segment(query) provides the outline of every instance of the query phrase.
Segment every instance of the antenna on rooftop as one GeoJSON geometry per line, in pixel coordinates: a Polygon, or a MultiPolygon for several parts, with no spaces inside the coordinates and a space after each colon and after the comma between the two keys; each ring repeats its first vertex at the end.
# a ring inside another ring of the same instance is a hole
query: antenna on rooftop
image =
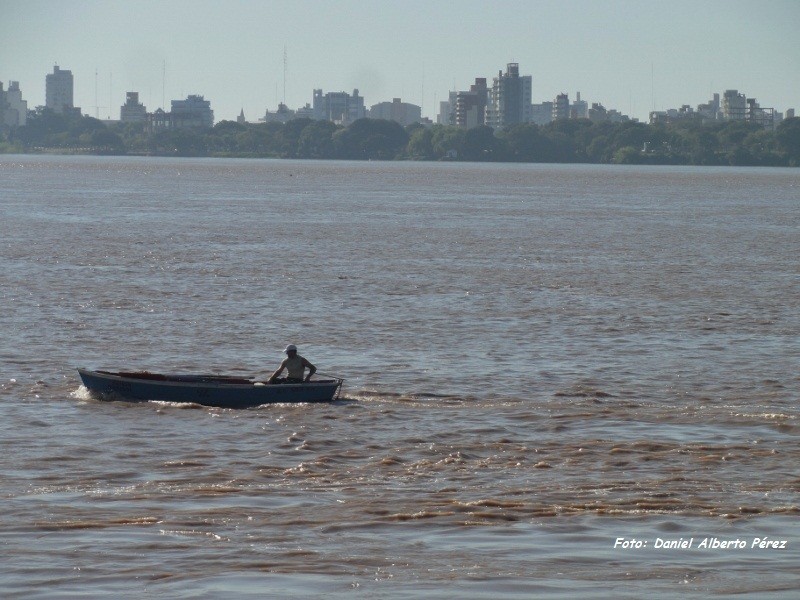
{"type": "Polygon", "coordinates": [[[422,73],[421,94],[421,105],[420,103],[421,110],[424,110],[424,95],[425,73],[425,65],[423,60],[422,67],[422,73]]]}
{"type": "Polygon", "coordinates": [[[655,103],[654,82],[654,63],[651,63],[651,88],[652,106],[652,110],[655,111],[656,109],[655,103]]]}
{"type": "Polygon", "coordinates": [[[285,106],[286,100],[286,89],[287,67],[287,50],[286,45],[284,45],[283,60],[283,103],[285,106]]]}
{"type": "Polygon", "coordinates": [[[166,62],[164,59],[162,69],[162,107],[161,105],[162,110],[165,110],[165,78],[166,66],[166,62]]]}

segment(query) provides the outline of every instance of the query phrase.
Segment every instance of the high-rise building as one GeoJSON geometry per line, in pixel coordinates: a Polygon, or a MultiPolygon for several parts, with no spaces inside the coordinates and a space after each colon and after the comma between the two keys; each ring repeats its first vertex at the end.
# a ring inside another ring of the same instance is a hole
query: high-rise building
{"type": "Polygon", "coordinates": [[[723,95],[721,109],[722,115],[724,120],[745,120],[747,112],[747,100],[744,94],[739,94],[737,90],[726,90],[723,95]]]}
{"type": "Polygon", "coordinates": [[[488,92],[486,78],[476,78],[475,83],[471,86],[469,91],[464,91],[456,93],[455,118],[455,124],[460,127],[467,128],[473,128],[486,123],[486,109],[488,101],[488,92]]]}
{"type": "Polygon", "coordinates": [[[552,122],[553,116],[553,107],[554,103],[552,101],[549,101],[538,104],[532,104],[531,122],[541,126],[552,122]]]}
{"type": "Polygon", "coordinates": [[[712,99],[707,103],[698,105],[697,111],[705,120],[712,121],[718,120],[720,117],[720,96],[718,93],[714,93],[712,99]]]}
{"type": "Polygon", "coordinates": [[[502,129],[511,125],[525,123],[531,120],[532,98],[532,81],[531,76],[519,76],[519,63],[509,63],[505,74],[499,71],[497,77],[493,78],[492,90],[489,92],[486,123],[495,129],[502,129]]]}
{"type": "Polygon", "coordinates": [[[570,119],[570,106],[568,94],[562,93],[557,96],[553,103],[553,107],[552,120],[555,121],[561,119],[570,119]]]}
{"type": "Polygon", "coordinates": [[[3,85],[0,81],[0,112],[5,108],[4,112],[0,115],[0,125],[4,125],[10,128],[20,127],[26,125],[27,109],[27,101],[22,99],[21,92],[18,81],[10,81],[8,90],[3,93],[3,85]]]}
{"type": "Polygon", "coordinates": [[[721,108],[721,116],[723,120],[732,121],[746,121],[770,129],[775,127],[776,116],[774,108],[761,107],[755,98],[747,98],[744,94],[740,94],[737,90],[727,90],[723,93],[721,108]]]}
{"type": "Polygon", "coordinates": [[[131,122],[142,122],[146,121],[146,107],[139,102],[139,96],[138,92],[126,92],[126,103],[120,107],[120,121],[124,123],[131,122]]]}
{"type": "Polygon", "coordinates": [[[570,119],[583,119],[588,118],[589,107],[587,101],[581,100],[581,96],[580,92],[577,92],[577,99],[571,104],[570,111],[570,119]]]}
{"type": "Polygon", "coordinates": [[[746,117],[747,121],[768,129],[774,129],[776,123],[775,112],[774,108],[761,107],[759,103],[753,98],[747,98],[747,110],[746,117]]]}
{"type": "Polygon", "coordinates": [[[367,117],[363,97],[359,96],[358,89],[354,89],[352,96],[345,92],[329,92],[324,95],[321,89],[314,89],[313,102],[314,118],[318,120],[327,120],[339,124],[346,125],[356,120],[367,117]]]}
{"type": "Polygon", "coordinates": [[[46,107],[58,113],[66,113],[70,112],[74,109],[73,102],[73,77],[70,70],[62,70],[57,64],[54,68],[53,73],[46,75],[46,107]]]}
{"type": "Polygon", "coordinates": [[[451,91],[449,94],[448,100],[439,102],[439,113],[437,116],[437,124],[448,125],[456,125],[455,115],[457,95],[457,92],[451,91]]]}

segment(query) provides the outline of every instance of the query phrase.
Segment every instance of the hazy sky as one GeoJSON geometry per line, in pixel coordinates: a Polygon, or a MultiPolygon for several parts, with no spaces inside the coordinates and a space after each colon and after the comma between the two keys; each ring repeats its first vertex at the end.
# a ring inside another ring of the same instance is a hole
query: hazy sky
{"type": "Polygon", "coordinates": [[[367,106],[396,97],[423,106],[423,114],[435,120],[438,104],[452,89],[468,89],[475,77],[493,77],[510,62],[519,62],[521,75],[532,75],[534,103],[552,99],[561,92],[616,109],[646,122],[649,111],[705,103],[713,93],[733,88],[778,111],[800,107],[800,0],[534,0],[520,1],[504,0],[171,0],[0,0],[0,81],[18,80],[30,109],[45,102],[45,76],[57,65],[74,73],[76,103],[86,114],[117,118],[127,91],[138,91],[149,112],[189,94],[203,94],[210,101],[217,120],[236,118],[241,108],[252,122],[284,98],[284,46],[288,54],[285,99],[291,109],[311,102],[313,89],[350,92],[358,88],[367,106]]]}

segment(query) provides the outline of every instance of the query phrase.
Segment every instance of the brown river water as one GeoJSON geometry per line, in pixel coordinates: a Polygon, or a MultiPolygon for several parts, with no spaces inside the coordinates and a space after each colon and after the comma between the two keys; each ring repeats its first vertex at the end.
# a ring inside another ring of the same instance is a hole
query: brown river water
{"type": "Polygon", "coordinates": [[[766,169],[275,161],[255,160],[0,156],[0,589],[3,597],[332,598],[635,598],[716,597],[795,598],[800,585],[800,170],[766,169]],[[341,400],[324,405],[284,404],[241,410],[98,400],[81,387],[75,368],[222,373],[264,378],[276,368],[289,342],[321,370],[346,378],[341,400]]]}

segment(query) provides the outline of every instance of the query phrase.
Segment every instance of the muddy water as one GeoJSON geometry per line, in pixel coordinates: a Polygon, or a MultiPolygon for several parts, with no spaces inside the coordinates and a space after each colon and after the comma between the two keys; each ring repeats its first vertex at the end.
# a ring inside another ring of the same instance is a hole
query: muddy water
{"type": "Polygon", "coordinates": [[[8,156],[0,158],[0,436],[2,564],[0,586],[16,597],[151,595],[182,597],[259,596],[472,598],[698,596],[735,593],[791,598],[798,586],[800,327],[800,174],[795,170],[203,160],[8,156]],[[276,405],[238,412],[164,403],[99,402],[80,387],[75,366],[267,376],[290,341],[322,371],[346,377],[343,399],[331,405],[276,405]]]}

